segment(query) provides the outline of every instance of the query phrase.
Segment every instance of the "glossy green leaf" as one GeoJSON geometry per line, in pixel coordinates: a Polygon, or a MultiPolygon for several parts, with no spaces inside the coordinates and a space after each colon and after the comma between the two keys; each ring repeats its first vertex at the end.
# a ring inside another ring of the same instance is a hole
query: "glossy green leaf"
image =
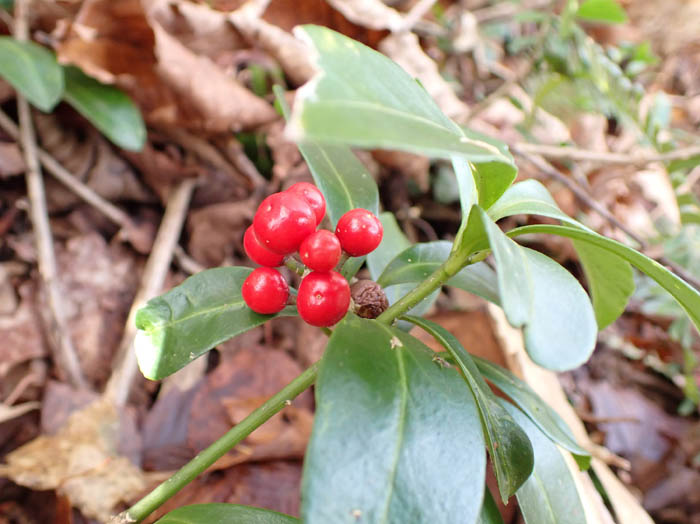
{"type": "Polygon", "coordinates": [[[550,258],[534,250],[523,248],[525,252],[530,273],[533,279],[533,290],[532,317],[524,329],[524,340],[527,351],[532,360],[541,366],[556,371],[563,371],[576,368],[588,360],[594,350],[597,338],[597,326],[593,309],[589,297],[576,279],[559,264],[550,258]]]}
{"type": "MultiPolygon", "coordinates": [[[[574,245],[578,253],[588,281],[597,322],[599,329],[603,329],[621,315],[634,289],[632,270],[628,263],[616,256],[596,247],[575,242],[574,245]]],[[[488,215],[495,221],[507,216],[518,214],[535,214],[558,219],[567,224],[593,232],[561,211],[547,190],[540,182],[531,179],[514,185],[507,190],[502,196],[488,211],[488,215]]]]}
{"type": "Polygon", "coordinates": [[[502,307],[510,324],[515,327],[521,327],[529,322],[535,313],[534,308],[534,277],[531,273],[525,252],[522,247],[505,235],[498,226],[485,215],[482,210],[480,217],[496,261],[499,293],[502,299],[502,307]]]}
{"type": "MultiPolygon", "coordinates": [[[[222,267],[203,271],[186,279],[183,283],[164,294],[151,300],[136,313],[136,325],[139,330],[135,344],[139,367],[145,377],[154,380],[161,379],[173,373],[225,340],[262,324],[275,315],[259,315],[246,307],[241,294],[241,285],[252,270],[244,267],[222,267]]],[[[279,315],[293,315],[296,311],[294,307],[287,307],[279,315]]]]}
{"type": "Polygon", "coordinates": [[[509,232],[509,236],[517,236],[525,234],[544,233],[562,236],[585,242],[604,249],[624,259],[639,270],[651,277],[668,292],[672,295],[685,311],[698,329],[700,329],[700,293],[684,281],[658,263],[633,249],[616,241],[597,234],[565,226],[545,225],[519,227],[509,232]]]}
{"type": "Polygon", "coordinates": [[[175,509],[159,519],[155,524],[299,524],[299,519],[269,510],[247,506],[219,503],[210,503],[208,504],[197,504],[185,506],[175,509]]]}
{"type": "Polygon", "coordinates": [[[471,356],[483,377],[488,380],[504,393],[510,397],[513,401],[540,429],[551,440],[571,452],[581,468],[586,470],[589,466],[591,458],[589,453],[577,444],[569,428],[557,413],[524,382],[507,370],[489,361],[476,356],[471,356]]]}
{"type": "Polygon", "coordinates": [[[539,365],[557,371],[569,370],[579,366],[589,358],[595,346],[597,331],[595,316],[590,300],[578,281],[560,265],[545,255],[523,247],[510,240],[482,210],[481,218],[495,256],[502,307],[511,325],[524,328],[525,346],[530,357],[539,365]]]}
{"type": "Polygon", "coordinates": [[[635,288],[633,271],[629,263],[615,254],[586,242],[574,241],[573,243],[583,267],[589,286],[598,329],[602,330],[617,319],[624,311],[629,300],[635,288]]]}
{"type": "Polygon", "coordinates": [[[471,356],[454,336],[445,329],[432,321],[416,317],[403,317],[408,321],[418,325],[436,339],[450,354],[457,363],[478,407],[482,426],[498,483],[501,497],[504,504],[527,479],[533,469],[533,459],[532,448],[525,433],[503,408],[483,378],[471,356]]]}
{"type": "Polygon", "coordinates": [[[473,523],[477,520],[484,488],[486,459],[478,411],[472,398],[456,370],[433,361],[433,352],[416,339],[397,329],[350,315],[334,329],[322,360],[316,385],[317,409],[311,438],[306,454],[302,484],[302,519],[306,524],[405,523],[417,524],[450,523],[473,523]]]}
{"type": "Polygon", "coordinates": [[[514,419],[526,432],[533,446],[535,459],[534,469],[531,476],[516,493],[520,509],[527,524],[581,524],[586,524],[585,513],[571,472],[568,468],[560,451],[524,414],[506,401],[499,399],[514,419]]]}
{"type": "Polygon", "coordinates": [[[299,36],[310,42],[316,53],[316,63],[321,72],[311,81],[299,90],[288,129],[293,138],[301,142],[313,141],[362,147],[401,150],[452,160],[456,155],[480,167],[484,163],[483,176],[476,177],[480,192],[495,200],[506,187],[503,179],[516,174],[512,160],[491,143],[472,132],[467,133],[443,114],[421,85],[389,58],[351,39],[329,29],[317,26],[307,25],[300,28],[299,36]]]}
{"type": "MultiPolygon", "coordinates": [[[[393,214],[385,211],[378,216],[384,228],[382,241],[378,247],[367,256],[367,263],[370,273],[370,278],[376,281],[388,263],[400,253],[412,245],[401,230],[393,214]]],[[[383,286],[389,304],[392,304],[416,287],[415,282],[410,282],[383,286]]],[[[438,297],[440,291],[438,289],[410,310],[413,315],[421,316],[430,308],[438,297]]],[[[408,331],[412,326],[400,320],[396,326],[408,331]]]]}
{"type": "Polygon", "coordinates": [[[625,11],[616,0],[585,0],[579,8],[576,14],[579,18],[589,21],[616,24],[626,22],[628,18],[625,11]]]}
{"type": "MultiPolygon", "coordinates": [[[[402,252],[391,261],[377,280],[382,286],[390,286],[405,283],[416,283],[421,282],[438,268],[449,256],[452,246],[449,241],[436,241],[432,242],[415,244],[402,252]]],[[[498,286],[496,275],[490,267],[484,263],[480,262],[466,267],[446,282],[446,285],[454,286],[479,296],[494,303],[499,304],[498,286]]]]}
{"type": "Polygon", "coordinates": [[[581,228],[589,229],[561,211],[547,189],[538,180],[530,179],[510,186],[499,199],[487,210],[487,214],[494,222],[502,218],[518,214],[532,214],[550,217],[581,228]]]}
{"type": "Polygon", "coordinates": [[[65,85],[64,99],[88,120],[110,140],[118,146],[131,151],[140,151],[143,147],[146,137],[146,128],[139,109],[127,94],[113,86],[103,84],[85,74],[79,69],[72,66],[64,67],[65,85]]]}
{"type": "MultiPolygon", "coordinates": [[[[506,161],[499,160],[480,162],[473,162],[474,176],[478,190],[478,204],[486,210],[503,194],[516,178],[517,172],[513,158],[504,142],[470,129],[462,127],[462,132],[472,139],[482,141],[495,147],[506,161]]],[[[464,213],[471,208],[462,206],[464,213]]]]}
{"type": "Polygon", "coordinates": [[[502,517],[494,499],[487,487],[484,493],[484,500],[482,504],[482,507],[477,524],[504,524],[502,517]]]}
{"type": "Polygon", "coordinates": [[[64,87],[64,78],[63,71],[52,52],[46,48],[30,41],[20,42],[9,36],[0,36],[0,76],[6,80],[32,104],[45,112],[50,112],[60,100],[64,87]]]}

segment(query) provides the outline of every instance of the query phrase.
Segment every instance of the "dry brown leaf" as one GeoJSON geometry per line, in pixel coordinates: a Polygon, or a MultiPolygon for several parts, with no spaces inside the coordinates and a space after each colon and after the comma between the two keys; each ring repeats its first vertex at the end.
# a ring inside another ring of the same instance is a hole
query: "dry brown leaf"
{"type": "MultiPolygon", "coordinates": [[[[231,356],[226,354],[217,369],[208,375],[205,383],[197,392],[192,402],[187,441],[196,452],[204,449],[299,374],[301,367],[283,351],[270,349],[260,346],[250,346],[241,349],[231,356]]],[[[218,462],[217,467],[224,467],[244,461],[272,458],[302,458],[311,429],[311,397],[308,391],[294,400],[293,404],[279,413],[258,429],[218,462]]]]}
{"type": "Polygon", "coordinates": [[[104,521],[109,518],[118,504],[131,500],[146,488],[146,479],[140,469],[116,451],[119,438],[119,417],[113,405],[106,400],[99,400],[70,417],[66,425],[53,436],[41,436],[5,456],[6,465],[0,465],[0,475],[7,476],[16,483],[37,490],[55,490],[69,499],[72,505],[80,509],[84,515],[104,521]]]}
{"type": "Polygon", "coordinates": [[[40,320],[36,313],[37,305],[33,283],[27,283],[19,287],[20,305],[14,311],[8,314],[0,315],[0,370],[0,380],[4,377],[12,367],[28,360],[45,357],[48,352],[44,342],[40,320]]]}
{"type": "Polygon", "coordinates": [[[108,246],[101,235],[94,233],[71,238],[56,252],[67,311],[65,312],[71,336],[78,353],[83,371],[92,384],[101,385],[109,376],[111,369],[110,363],[119,343],[130,305],[138,284],[138,270],[133,254],[126,248],[118,244],[108,246]]]}
{"type": "MultiPolygon", "coordinates": [[[[82,132],[85,138],[81,138],[74,128],[59,121],[55,115],[36,112],[35,119],[37,134],[43,148],[52,155],[63,166],[77,178],[101,196],[110,201],[125,200],[144,203],[154,201],[154,196],[143,184],[132,168],[121,156],[116,154],[112,147],[96,130],[90,129],[88,133],[82,132]]],[[[61,211],[73,207],[82,200],[62,184],[53,178],[46,178],[45,183],[47,187],[47,201],[51,212],[61,211]]]]}
{"type": "Polygon", "coordinates": [[[441,75],[437,65],[423,50],[416,35],[409,32],[403,32],[389,35],[379,43],[379,50],[394,60],[411,75],[419,80],[426,90],[437,103],[446,115],[459,121],[465,118],[469,112],[467,105],[458,98],[450,86],[441,75]]]}
{"type": "Polygon", "coordinates": [[[23,173],[26,168],[21,150],[16,142],[4,142],[0,141],[0,179],[5,178],[23,173]]]}
{"type": "Polygon", "coordinates": [[[182,100],[187,98],[201,118],[200,124],[207,131],[219,132],[252,128],[276,119],[277,115],[272,106],[243,87],[231,76],[225,73],[209,59],[195,54],[170,35],[157,23],[152,24],[156,39],[155,53],[158,59],[158,70],[161,76],[182,100]]]}
{"type": "Polygon", "coordinates": [[[215,204],[190,212],[187,222],[187,229],[189,236],[188,251],[195,260],[208,267],[220,266],[225,260],[231,260],[236,246],[240,248],[236,250],[241,253],[242,239],[245,229],[252,220],[254,209],[254,204],[248,200],[243,201],[215,204]]]}
{"type": "Polygon", "coordinates": [[[87,0],[82,6],[74,22],[56,33],[57,41],[57,56],[62,63],[71,63],[79,66],[89,74],[106,83],[115,83],[128,91],[137,102],[149,123],[162,126],[178,125],[187,128],[215,132],[254,127],[276,118],[276,113],[270,105],[247,90],[205,56],[198,55],[165,30],[155,19],[149,19],[139,0],[123,0],[117,3],[106,0],[87,0]]]}
{"type": "Polygon", "coordinates": [[[288,78],[296,85],[301,85],[311,78],[314,72],[314,68],[312,64],[308,47],[288,32],[266,21],[259,16],[255,9],[250,8],[246,5],[229,14],[229,18],[232,23],[248,40],[252,44],[260,47],[277,59],[288,78]]]}
{"type": "Polygon", "coordinates": [[[401,151],[383,150],[374,150],[371,155],[378,163],[393,170],[400,172],[401,174],[414,182],[422,192],[427,192],[430,187],[430,160],[424,156],[401,151]]]}
{"type": "Polygon", "coordinates": [[[299,515],[299,509],[301,472],[301,463],[296,461],[272,461],[264,463],[242,464],[223,471],[217,471],[199,477],[189,484],[146,520],[145,523],[152,523],[169,511],[184,505],[198,503],[232,503],[266,508],[290,515],[299,515]]]}

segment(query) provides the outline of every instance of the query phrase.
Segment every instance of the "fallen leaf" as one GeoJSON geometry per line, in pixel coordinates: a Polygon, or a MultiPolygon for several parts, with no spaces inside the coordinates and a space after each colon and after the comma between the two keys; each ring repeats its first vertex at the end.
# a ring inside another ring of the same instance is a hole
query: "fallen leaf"
{"type": "Polygon", "coordinates": [[[108,246],[101,235],[94,233],[71,238],[57,250],[57,258],[66,309],[65,314],[72,339],[78,353],[83,371],[92,384],[102,385],[110,376],[112,358],[118,347],[131,303],[138,285],[138,272],[135,258],[128,248],[117,244],[108,246]]]}
{"type": "Polygon", "coordinates": [[[22,174],[26,168],[21,150],[16,142],[4,142],[0,141],[0,179],[22,174]]]}
{"type": "Polygon", "coordinates": [[[26,283],[19,287],[20,303],[18,308],[8,315],[0,315],[0,358],[0,379],[4,378],[10,369],[18,364],[32,359],[45,357],[48,353],[44,342],[40,320],[36,313],[37,306],[34,287],[33,283],[26,283]]]}
{"type": "Polygon", "coordinates": [[[221,132],[251,128],[277,118],[275,111],[267,102],[251,93],[207,57],[194,52],[165,30],[157,20],[149,17],[138,0],[125,0],[116,4],[107,0],[86,0],[74,21],[61,33],[57,33],[57,56],[62,63],[69,63],[79,66],[88,74],[106,83],[115,83],[126,90],[137,102],[147,122],[157,126],[178,126],[212,132],[221,132]]]}
{"type": "MultiPolygon", "coordinates": [[[[56,116],[37,113],[35,117],[36,130],[43,148],[74,176],[104,198],[111,201],[130,201],[142,203],[149,203],[154,201],[153,195],[143,184],[131,166],[120,156],[116,154],[112,147],[95,129],[77,129],[60,121],[56,116]]],[[[54,178],[48,176],[45,180],[48,205],[51,212],[64,211],[83,201],[73,192],[54,178]]]]}
{"type": "Polygon", "coordinates": [[[145,489],[146,480],[141,470],[126,458],[117,454],[119,435],[119,416],[110,401],[98,400],[79,412],[74,413],[55,435],[39,437],[5,456],[6,465],[0,465],[0,475],[7,476],[16,483],[37,490],[54,490],[67,497],[73,505],[81,510],[86,516],[104,521],[110,517],[119,503],[131,500],[145,489]]]}
{"type": "Polygon", "coordinates": [[[221,132],[231,130],[236,131],[253,128],[278,118],[272,106],[262,99],[257,97],[224,72],[206,57],[198,56],[184,46],[157,24],[153,24],[156,41],[155,51],[158,58],[158,70],[161,76],[173,89],[178,96],[190,102],[200,117],[200,124],[206,131],[221,132]]]}
{"type": "MultiPolygon", "coordinates": [[[[251,346],[241,349],[231,356],[225,356],[219,366],[207,376],[205,384],[199,388],[192,403],[188,435],[188,442],[195,451],[200,451],[209,445],[294,378],[302,371],[299,365],[284,352],[259,346],[251,346]]],[[[269,458],[302,458],[311,428],[311,395],[308,391],[301,394],[293,403],[272,418],[221,459],[216,467],[225,467],[231,464],[252,460],[260,461],[269,458]]]]}
{"type": "Polygon", "coordinates": [[[144,522],[152,523],[169,511],[186,504],[220,502],[247,505],[269,509],[294,516],[299,514],[300,485],[302,467],[299,461],[272,461],[263,463],[243,464],[221,471],[217,471],[197,478],[160,508],[144,522]]]}
{"type": "Polygon", "coordinates": [[[252,220],[254,208],[253,203],[248,200],[234,202],[230,202],[212,205],[190,212],[187,222],[187,229],[189,236],[188,251],[195,260],[208,267],[220,266],[225,260],[231,260],[234,252],[243,253],[242,246],[242,239],[244,231],[252,220]]]}

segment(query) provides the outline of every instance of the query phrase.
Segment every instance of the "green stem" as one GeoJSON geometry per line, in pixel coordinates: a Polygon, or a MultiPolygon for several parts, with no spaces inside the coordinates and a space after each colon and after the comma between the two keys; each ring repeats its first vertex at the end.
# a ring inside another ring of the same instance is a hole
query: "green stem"
{"type": "Polygon", "coordinates": [[[278,412],[293,399],[314,383],[318,372],[319,362],[316,362],[263,404],[211,445],[200,453],[172,476],[127,510],[112,519],[110,523],[129,523],[140,522],[158,508],[217,460],[261,425],[278,412]]]}
{"type": "Polygon", "coordinates": [[[289,256],[284,259],[284,263],[286,267],[300,276],[303,276],[306,269],[304,265],[291,256],[289,256]]]}
{"type": "Polygon", "coordinates": [[[414,307],[442,285],[465,266],[475,262],[463,255],[458,251],[456,251],[424,281],[377,317],[377,321],[388,325],[414,307]]]}

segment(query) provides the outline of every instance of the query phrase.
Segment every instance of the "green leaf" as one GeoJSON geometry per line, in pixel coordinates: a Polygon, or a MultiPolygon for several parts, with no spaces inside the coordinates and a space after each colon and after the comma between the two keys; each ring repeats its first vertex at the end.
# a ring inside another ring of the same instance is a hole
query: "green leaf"
{"type": "Polygon", "coordinates": [[[0,36],[0,75],[7,81],[32,104],[45,112],[50,112],[60,100],[64,87],[64,81],[63,70],[57,62],[53,53],[44,47],[30,41],[20,42],[9,36],[0,36]]]}
{"type": "Polygon", "coordinates": [[[525,252],[522,247],[505,235],[496,224],[492,221],[481,211],[481,220],[489,240],[496,261],[499,293],[502,299],[502,307],[510,324],[515,327],[521,327],[529,322],[535,313],[533,304],[534,298],[534,277],[531,273],[525,252]]]}
{"type": "MultiPolygon", "coordinates": [[[[241,286],[252,270],[244,267],[223,267],[203,271],[186,279],[183,283],[164,294],[151,300],[136,313],[136,325],[139,330],[135,344],[139,366],[144,376],[152,380],[159,380],[173,373],[225,340],[262,324],[274,316],[255,313],[246,306],[241,295],[241,286]]],[[[295,308],[287,307],[279,315],[295,315],[295,308]]]]}
{"type": "Polygon", "coordinates": [[[306,454],[302,484],[302,519],[306,524],[405,523],[417,524],[475,522],[479,513],[484,487],[486,459],[478,412],[472,398],[455,369],[442,366],[433,361],[433,352],[416,339],[397,329],[349,315],[333,332],[322,360],[316,385],[317,408],[312,435],[306,454]]]}
{"type": "Polygon", "coordinates": [[[155,524],[299,524],[299,520],[293,517],[265,509],[232,504],[215,503],[197,504],[180,507],[168,513],[159,519],[155,524]]]}
{"type": "Polygon", "coordinates": [[[499,399],[514,419],[526,432],[533,446],[535,459],[534,469],[531,476],[516,494],[526,524],[559,524],[563,522],[570,524],[586,524],[585,513],[571,472],[568,468],[560,451],[530,420],[515,407],[503,400],[499,399]]]}
{"type": "Polygon", "coordinates": [[[586,0],[579,8],[576,14],[577,17],[588,21],[608,23],[614,24],[623,23],[628,20],[625,10],[614,0],[586,0]]]}
{"type": "Polygon", "coordinates": [[[472,358],[482,375],[504,393],[510,397],[513,401],[540,429],[551,440],[571,452],[581,468],[586,470],[589,466],[591,458],[589,453],[577,444],[569,428],[556,412],[526,384],[509,371],[485,359],[472,355],[472,358]]]}
{"type": "Polygon", "coordinates": [[[72,66],[64,67],[65,85],[64,99],[88,120],[110,140],[119,147],[133,151],[140,151],[143,147],[146,137],[146,129],[140,111],[128,95],[113,86],[102,84],[96,80],[86,75],[79,69],[72,66]]]}
{"type": "Polygon", "coordinates": [[[574,241],[573,243],[583,267],[589,286],[598,329],[602,330],[617,319],[624,311],[629,299],[634,291],[634,276],[630,263],[610,252],[586,242],[574,241]]]}
{"type": "Polygon", "coordinates": [[[504,524],[503,520],[495,501],[489,490],[490,489],[485,489],[484,495],[484,499],[479,519],[476,524],[504,524]]]}
{"type": "Polygon", "coordinates": [[[299,90],[288,128],[289,134],[299,142],[315,141],[363,147],[402,150],[451,160],[456,156],[474,164],[503,164],[499,167],[488,165],[483,166],[483,176],[476,177],[480,193],[484,194],[487,201],[478,200],[487,206],[505,190],[504,179],[515,176],[515,168],[512,159],[492,144],[493,139],[485,140],[482,135],[464,131],[444,114],[421,86],[392,60],[362,44],[329,29],[317,26],[305,25],[300,28],[299,36],[309,41],[317,53],[317,65],[321,72],[311,81],[299,90]]]}
{"type": "MultiPolygon", "coordinates": [[[[574,245],[578,253],[589,283],[595,313],[598,326],[601,330],[622,314],[634,288],[632,269],[628,263],[618,257],[596,247],[575,242],[574,245]]],[[[567,224],[593,232],[561,211],[545,187],[538,181],[531,179],[511,186],[488,211],[488,215],[495,221],[507,216],[518,214],[535,214],[558,219],[567,224]]]]}
{"type": "Polygon", "coordinates": [[[505,504],[508,500],[526,480],[532,471],[533,459],[532,448],[525,433],[502,406],[486,383],[471,356],[454,336],[436,323],[417,317],[403,317],[408,321],[418,325],[436,339],[451,355],[457,363],[478,407],[482,426],[498,483],[501,497],[505,504]]]}
{"type": "Polygon", "coordinates": [[[534,214],[557,219],[577,227],[588,229],[580,223],[561,211],[547,189],[538,180],[530,179],[510,186],[487,212],[489,216],[494,222],[502,218],[518,214],[534,214]]]}
{"type": "MultiPolygon", "coordinates": [[[[378,216],[384,228],[382,240],[379,246],[367,256],[367,263],[371,278],[376,281],[388,263],[400,253],[412,245],[400,229],[393,214],[385,211],[378,216]]],[[[389,304],[393,304],[415,287],[414,282],[383,286],[389,304]]],[[[439,294],[439,290],[437,290],[410,310],[412,314],[419,316],[423,314],[433,305],[439,294]]],[[[407,330],[413,326],[399,320],[398,327],[407,330]]]]}
{"type": "Polygon", "coordinates": [[[527,234],[540,233],[553,234],[579,240],[604,249],[624,259],[638,269],[652,278],[676,299],[698,329],[700,329],[700,293],[684,281],[658,263],[633,249],[616,241],[597,234],[565,226],[545,225],[535,225],[517,228],[509,232],[509,236],[517,236],[527,234]]]}
{"type": "MultiPolygon", "coordinates": [[[[384,287],[405,283],[416,283],[421,282],[447,260],[453,245],[447,241],[436,241],[425,243],[419,243],[403,251],[390,262],[376,281],[384,287]]],[[[479,296],[494,303],[499,304],[499,296],[496,275],[490,267],[482,262],[480,262],[466,267],[445,283],[447,285],[454,286],[479,296]]]]}
{"type": "Polygon", "coordinates": [[[584,363],[590,356],[595,346],[597,333],[595,315],[588,296],[575,278],[560,265],[545,255],[523,247],[510,240],[482,210],[481,218],[495,256],[501,301],[510,324],[516,327],[524,326],[524,339],[527,352],[536,363],[549,369],[560,371],[572,369],[584,363]]]}

